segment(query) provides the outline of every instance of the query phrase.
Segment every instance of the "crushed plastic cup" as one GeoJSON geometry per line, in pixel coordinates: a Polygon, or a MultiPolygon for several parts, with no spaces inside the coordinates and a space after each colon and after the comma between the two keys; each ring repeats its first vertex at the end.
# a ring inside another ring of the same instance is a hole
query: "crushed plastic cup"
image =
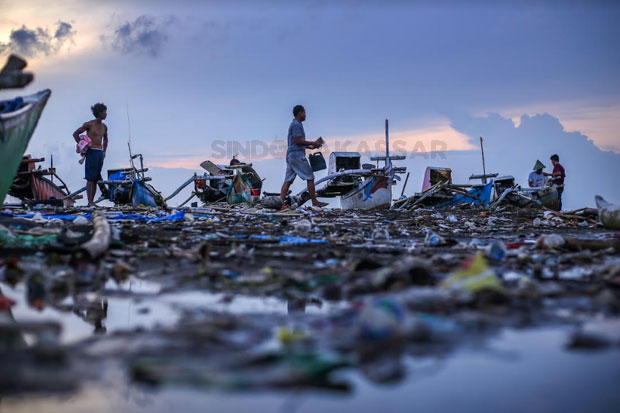
{"type": "Polygon", "coordinates": [[[553,249],[558,248],[564,245],[565,243],[564,237],[558,234],[546,234],[539,237],[536,242],[536,247],[542,249],[553,249]]]}
{"type": "Polygon", "coordinates": [[[31,219],[32,221],[39,222],[45,222],[45,220],[43,217],[41,212],[36,212],[31,219]]]}
{"type": "Polygon", "coordinates": [[[88,220],[85,216],[81,215],[79,215],[73,220],[73,224],[76,225],[83,225],[88,224],[88,220]]]}
{"type": "Polygon", "coordinates": [[[469,242],[469,246],[474,247],[484,246],[488,245],[488,242],[480,239],[478,238],[474,238],[469,242]]]}
{"type": "Polygon", "coordinates": [[[376,241],[385,241],[390,239],[390,236],[388,231],[387,228],[383,227],[377,227],[373,230],[372,235],[372,239],[376,241]]]}
{"type": "Polygon", "coordinates": [[[311,231],[312,227],[312,223],[308,220],[307,219],[303,219],[292,223],[293,228],[296,233],[299,234],[307,234],[311,231]]]}

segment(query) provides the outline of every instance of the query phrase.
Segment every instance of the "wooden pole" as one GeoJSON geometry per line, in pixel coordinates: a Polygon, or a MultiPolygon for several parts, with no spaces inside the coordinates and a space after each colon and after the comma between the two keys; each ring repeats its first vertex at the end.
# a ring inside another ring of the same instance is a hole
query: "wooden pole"
{"type": "Polygon", "coordinates": [[[408,180],[410,173],[408,172],[406,176],[405,183],[404,181],[403,187],[401,193],[401,198],[404,194],[405,190],[408,180]]]}
{"type": "Polygon", "coordinates": [[[482,158],[483,172],[483,174],[482,183],[485,184],[487,183],[486,174],[485,161],[483,145],[483,139],[484,138],[480,137],[480,142],[482,158]]]}

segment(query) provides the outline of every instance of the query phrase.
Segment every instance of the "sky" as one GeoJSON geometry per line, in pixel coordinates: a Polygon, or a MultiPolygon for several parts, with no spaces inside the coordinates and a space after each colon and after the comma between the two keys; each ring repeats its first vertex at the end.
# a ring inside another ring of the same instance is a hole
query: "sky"
{"type": "MultiPolygon", "coordinates": [[[[281,149],[296,103],[307,108],[306,135],[312,139],[322,135],[330,150],[374,151],[383,138],[385,118],[389,119],[392,142],[408,155],[403,164],[411,174],[405,194],[419,191],[426,166],[450,166],[456,181],[466,183],[470,174],[482,172],[478,138],[483,135],[488,171],[514,175],[523,185],[537,158],[551,170],[549,155],[557,153],[567,171],[565,209],[592,205],[595,193],[620,203],[620,187],[616,181],[620,168],[620,6],[610,1],[530,1],[416,2],[394,1],[291,2],[211,1],[12,1],[0,0],[0,59],[14,52],[26,58],[36,80],[22,91],[1,91],[1,99],[50,87],[53,93],[27,151],[37,156],[54,155],[54,164],[72,189],[83,186],[83,167],[78,164],[71,133],[91,117],[90,106],[103,101],[108,107],[109,146],[105,168],[122,167],[128,163],[127,143],[130,135],[133,150],[143,154],[157,188],[168,195],[208,159],[224,164],[234,154],[255,164],[269,191],[278,191],[286,169],[281,149]]],[[[292,188],[299,191],[305,185],[298,180],[292,188]]]]}

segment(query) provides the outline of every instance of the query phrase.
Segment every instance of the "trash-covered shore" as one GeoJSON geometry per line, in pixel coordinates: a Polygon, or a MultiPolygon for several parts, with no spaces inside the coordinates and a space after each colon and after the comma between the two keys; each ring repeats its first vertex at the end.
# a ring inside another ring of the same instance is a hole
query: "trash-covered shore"
{"type": "MultiPolygon", "coordinates": [[[[191,391],[208,401],[229,393],[245,395],[238,407],[253,397],[301,397],[300,408],[335,410],[329,399],[360,403],[369,391],[378,402],[393,389],[417,391],[463,361],[463,354],[475,354],[481,366],[506,356],[510,361],[479,370],[482,381],[492,387],[499,383],[531,389],[536,369],[556,370],[556,380],[576,366],[573,372],[610,378],[581,385],[581,394],[596,410],[608,410],[617,399],[620,352],[620,239],[617,232],[604,229],[588,209],[569,214],[504,206],[492,211],[466,205],[441,210],[383,211],[300,210],[275,212],[257,208],[218,206],[174,210],[99,208],[94,212],[84,209],[5,210],[0,217],[0,305],[2,340],[0,387],[3,403],[17,410],[32,407],[22,396],[57,398],[58,409],[76,408],[93,388],[102,393],[140,391],[143,399],[168,397],[176,391],[191,391]],[[84,245],[96,238],[96,219],[104,220],[110,234],[95,254],[84,245]],[[543,351],[547,354],[520,376],[520,358],[543,351]]],[[[456,401],[483,402],[485,395],[460,393],[456,401]]],[[[515,406],[531,407],[526,393],[515,406]]],[[[450,395],[452,390],[444,387],[435,396],[450,395]]],[[[137,407],[125,399],[124,409],[137,407]]],[[[579,398],[576,391],[565,400],[579,398]]]]}

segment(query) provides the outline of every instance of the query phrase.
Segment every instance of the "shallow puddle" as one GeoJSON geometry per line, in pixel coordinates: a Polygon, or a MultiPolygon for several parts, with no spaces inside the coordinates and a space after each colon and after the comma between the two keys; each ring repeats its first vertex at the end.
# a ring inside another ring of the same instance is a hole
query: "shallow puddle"
{"type": "Polygon", "coordinates": [[[201,388],[180,388],[172,386],[155,389],[128,384],[124,373],[112,367],[104,383],[88,384],[74,395],[36,395],[3,397],[2,405],[6,410],[16,413],[44,410],[48,412],[114,411],[135,412],[147,410],[152,412],[245,411],[345,412],[408,411],[454,411],[454,406],[460,412],[501,411],[546,411],[597,412],[616,411],[620,398],[620,353],[617,349],[595,352],[576,352],[563,350],[570,329],[565,327],[522,330],[508,329],[487,343],[484,348],[465,348],[444,358],[429,358],[407,357],[404,362],[406,374],[404,380],[391,384],[376,385],[354,370],[345,370],[338,376],[353,386],[350,393],[289,390],[230,394],[201,388]]]}
{"type": "Polygon", "coordinates": [[[307,303],[301,302],[290,302],[272,297],[255,297],[239,295],[229,295],[204,291],[183,291],[158,294],[161,288],[157,283],[135,278],[120,284],[110,280],[106,283],[103,293],[82,293],[77,298],[67,297],[60,303],[67,308],[75,304],[76,299],[88,301],[89,308],[103,309],[99,319],[88,322],[75,312],[47,306],[41,310],[34,308],[27,303],[25,283],[21,283],[14,287],[0,282],[1,293],[17,303],[11,309],[12,315],[16,322],[35,321],[56,321],[62,326],[60,339],[63,344],[73,343],[89,337],[94,334],[108,333],[133,330],[139,328],[148,329],[158,326],[164,327],[176,324],[184,310],[203,310],[236,314],[283,314],[305,312],[311,314],[324,314],[335,309],[344,307],[345,303],[331,304],[316,302],[307,303]]]}

